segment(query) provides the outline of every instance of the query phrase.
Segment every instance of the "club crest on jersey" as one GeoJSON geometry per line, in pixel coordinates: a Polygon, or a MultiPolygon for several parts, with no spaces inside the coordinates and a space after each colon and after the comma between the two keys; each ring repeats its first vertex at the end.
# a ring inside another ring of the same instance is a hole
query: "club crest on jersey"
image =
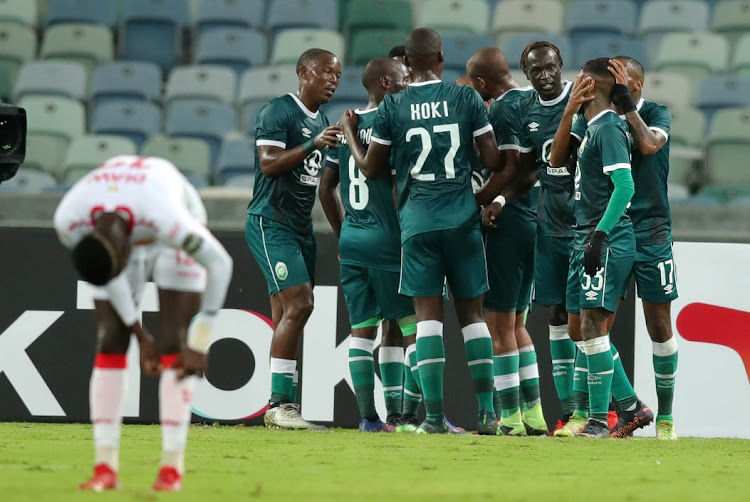
{"type": "Polygon", "coordinates": [[[309,129],[305,127],[304,126],[301,130],[302,135],[307,138],[310,138],[312,135],[312,131],[309,129]]]}
{"type": "Polygon", "coordinates": [[[585,294],[586,300],[589,301],[593,301],[597,300],[598,294],[598,292],[596,291],[587,291],[585,294]]]}
{"type": "Polygon", "coordinates": [[[284,280],[288,277],[288,269],[285,263],[283,262],[277,262],[274,268],[275,273],[278,279],[283,281],[284,280]]]}
{"type": "Polygon", "coordinates": [[[539,124],[535,122],[530,122],[532,123],[528,124],[529,130],[531,132],[538,132],[539,124]]]}

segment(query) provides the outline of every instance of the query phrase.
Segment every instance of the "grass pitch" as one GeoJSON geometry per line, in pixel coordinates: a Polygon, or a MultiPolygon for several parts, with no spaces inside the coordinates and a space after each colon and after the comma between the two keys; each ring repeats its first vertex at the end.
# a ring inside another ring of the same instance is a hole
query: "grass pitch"
{"type": "Polygon", "coordinates": [[[750,501],[750,441],[683,439],[669,443],[646,439],[616,440],[563,440],[547,438],[518,438],[463,436],[421,436],[394,434],[362,434],[348,429],[322,433],[274,431],[258,427],[198,426],[191,428],[185,485],[182,494],[154,494],[150,489],[158,468],[161,435],[158,426],[124,426],[121,453],[122,490],[99,494],[78,492],[76,486],[90,475],[92,464],[91,428],[86,425],[0,424],[0,501],[137,501],[174,500],[186,501],[285,500],[429,500],[576,501],[750,501]]]}

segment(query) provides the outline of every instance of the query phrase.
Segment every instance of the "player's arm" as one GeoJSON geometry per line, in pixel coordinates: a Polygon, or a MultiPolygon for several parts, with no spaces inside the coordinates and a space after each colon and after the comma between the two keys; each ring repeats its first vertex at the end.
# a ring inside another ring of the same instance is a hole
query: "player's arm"
{"type": "Polygon", "coordinates": [[[339,199],[336,193],[336,188],[340,182],[339,167],[339,159],[328,156],[326,159],[325,167],[321,179],[319,189],[319,198],[324,212],[336,236],[339,237],[343,220],[343,216],[339,199]]]}
{"type": "Polygon", "coordinates": [[[616,81],[612,91],[612,100],[624,113],[633,139],[641,154],[645,156],[655,154],[665,145],[668,138],[668,133],[665,129],[657,127],[649,127],[642,118],[637,110],[637,106],[627,86],[628,74],[625,64],[619,60],[611,59],[609,70],[614,76],[616,81]]]}
{"type": "Polygon", "coordinates": [[[593,93],[595,84],[594,80],[580,73],[572,89],[561,119],[554,137],[550,153],[549,164],[553,167],[561,167],[566,166],[571,158],[575,156],[575,152],[579,143],[582,139],[578,135],[573,133],[573,123],[575,115],[578,114],[583,104],[594,99],[593,93]]]}
{"type": "Polygon", "coordinates": [[[493,195],[491,203],[485,207],[482,217],[484,226],[496,227],[495,221],[505,205],[529,192],[533,187],[537,181],[537,176],[536,155],[532,152],[517,152],[516,159],[517,166],[516,173],[511,182],[502,188],[499,193],[495,193],[489,186],[492,181],[492,175],[483,188],[487,187],[488,191],[487,196],[493,195]]]}
{"type": "Polygon", "coordinates": [[[374,127],[370,145],[366,150],[357,134],[357,130],[359,119],[353,110],[347,110],[340,120],[341,128],[349,146],[352,155],[361,173],[368,179],[373,179],[378,177],[387,167],[391,149],[391,143],[390,139],[376,136],[377,127],[374,127]]]}
{"type": "Polygon", "coordinates": [[[284,143],[271,144],[271,140],[257,139],[256,143],[261,172],[268,177],[283,175],[301,164],[313,151],[330,147],[335,147],[338,143],[337,135],[341,133],[340,127],[334,125],[326,128],[313,138],[300,145],[288,150],[284,143]]]}

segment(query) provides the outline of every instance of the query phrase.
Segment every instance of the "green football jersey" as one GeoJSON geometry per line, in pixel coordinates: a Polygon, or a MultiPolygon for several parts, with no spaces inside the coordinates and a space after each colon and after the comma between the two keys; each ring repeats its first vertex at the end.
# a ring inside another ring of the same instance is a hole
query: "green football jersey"
{"type": "Polygon", "coordinates": [[[549,163],[552,143],[568,99],[572,83],[565,81],[561,95],[550,101],[543,100],[535,89],[519,101],[518,126],[518,136],[522,152],[534,152],[537,158],[538,174],[540,185],[538,208],[538,224],[542,235],[553,237],[571,237],[574,220],[573,213],[573,176],[566,167],[552,167],[549,163]]]}
{"type": "MultiPolygon", "coordinates": [[[[400,270],[400,229],[394,201],[392,175],[390,170],[374,180],[368,180],[359,170],[344,138],[337,148],[328,150],[325,166],[339,171],[341,197],[346,213],[339,240],[339,254],[341,263],[397,272],[400,270]]],[[[358,137],[366,149],[369,145],[377,108],[355,112],[359,115],[358,137]]]]}
{"type": "Polygon", "coordinates": [[[273,99],[259,111],[255,134],[256,141],[255,156],[255,181],[252,200],[248,206],[247,213],[268,218],[289,226],[299,233],[308,233],[312,231],[311,211],[315,201],[324,152],[316,149],[300,164],[287,173],[277,176],[266,176],[261,172],[257,146],[275,146],[286,149],[291,149],[313,138],[329,125],[327,117],[319,111],[312,114],[296,96],[292,93],[273,99]]]}
{"type": "MultiPolygon", "coordinates": [[[[534,92],[532,87],[510,89],[502,95],[491,105],[489,112],[489,118],[494,130],[496,141],[500,150],[521,150],[519,136],[521,118],[519,104],[522,98],[534,92]]],[[[504,208],[502,212],[510,212],[527,218],[536,220],[537,216],[536,206],[538,189],[534,188],[531,191],[511,202],[504,208]]]]}
{"type": "Polygon", "coordinates": [[[414,235],[432,231],[455,228],[468,224],[479,224],[480,218],[472,187],[472,157],[474,153],[474,137],[492,131],[484,104],[478,93],[470,87],[452,85],[436,80],[412,84],[401,92],[386,96],[380,105],[373,126],[372,141],[391,146],[391,160],[396,172],[398,191],[398,211],[402,232],[402,243],[414,235]]]}
{"type": "MultiPolygon", "coordinates": [[[[610,176],[613,171],[620,169],[630,169],[630,145],[626,123],[612,110],[605,110],[590,120],[584,137],[578,150],[578,163],[575,176],[575,224],[576,244],[581,245],[596,227],[604,214],[614,189],[610,176]]],[[[612,230],[610,236],[632,225],[626,211],[612,230]]]]}

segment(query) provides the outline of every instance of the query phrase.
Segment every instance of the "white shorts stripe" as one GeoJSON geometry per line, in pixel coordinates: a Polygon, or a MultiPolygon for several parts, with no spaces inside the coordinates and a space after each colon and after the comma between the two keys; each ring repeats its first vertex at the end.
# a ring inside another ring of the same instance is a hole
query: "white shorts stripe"
{"type": "Polygon", "coordinates": [[[262,239],[264,250],[267,260],[267,262],[277,290],[281,290],[276,279],[275,272],[271,264],[270,258],[267,249],[264,231],[263,228],[263,217],[259,217],[259,226],[261,231],[262,239]]]}

